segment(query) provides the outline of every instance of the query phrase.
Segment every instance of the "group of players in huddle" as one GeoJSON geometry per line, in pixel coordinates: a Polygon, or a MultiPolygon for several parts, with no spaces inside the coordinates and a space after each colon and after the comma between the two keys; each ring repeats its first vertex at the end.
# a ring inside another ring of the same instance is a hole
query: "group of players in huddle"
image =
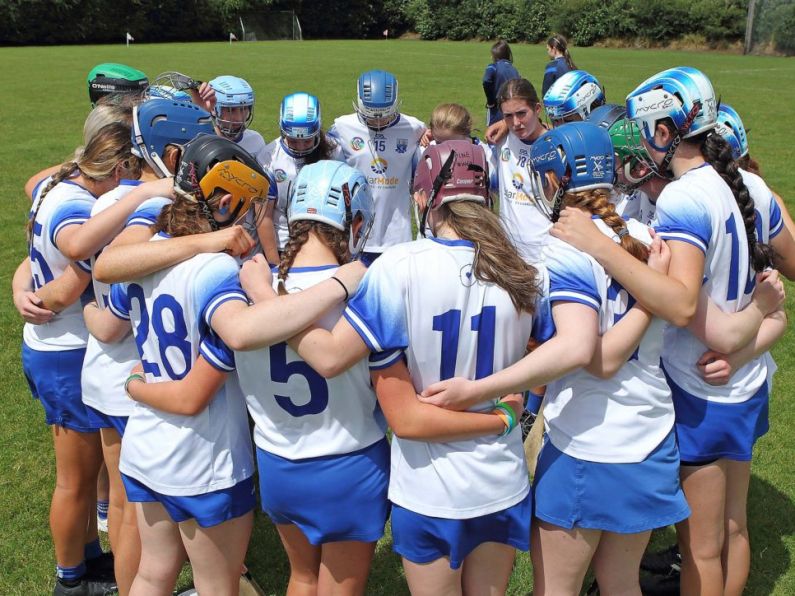
{"type": "Polygon", "coordinates": [[[383,70],[360,75],[353,112],[323,131],[318,98],[294,92],[280,103],[280,136],[268,144],[251,128],[255,94],[246,80],[226,75],[203,84],[173,72],[150,82],[129,66],[99,65],[88,77],[93,109],[86,120],[85,143],[68,162],[30,179],[29,256],[14,274],[14,302],[24,319],[23,370],[53,429],[57,478],[50,519],[58,569],[54,595],[103,594],[117,584],[120,595],[170,595],[187,556],[199,594],[237,595],[256,505],[254,473],[258,471],[260,504],[277,529],[290,562],[289,595],[364,593],[375,546],[390,515],[392,538],[412,594],[502,594],[508,585],[516,549],[531,550],[535,594],[577,594],[590,566],[604,594],[639,594],[639,565],[652,529],[677,523],[684,594],[741,594],[750,564],[746,501],[753,444],[768,429],[768,394],[775,365],[767,350],[786,332],[781,276],[795,277],[793,227],[784,207],[759,176],[739,114],[719,102],[707,76],[692,67],[672,68],[646,79],[620,105],[608,104],[597,78],[577,69],[561,76],[541,100],[527,79],[508,80],[496,96],[503,119],[488,130],[486,144],[472,136],[472,117],[460,104],[440,104],[426,125],[400,111],[397,79],[383,70]],[[531,487],[518,423],[526,407],[536,413],[542,401],[546,433],[531,487]],[[112,482],[108,531],[115,561],[100,551],[95,523],[96,477],[104,460],[112,482]]]}

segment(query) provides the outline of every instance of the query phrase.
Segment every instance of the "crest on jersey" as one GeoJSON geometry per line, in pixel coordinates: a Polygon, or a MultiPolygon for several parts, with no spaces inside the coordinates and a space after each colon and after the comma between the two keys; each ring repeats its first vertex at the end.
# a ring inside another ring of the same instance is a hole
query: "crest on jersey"
{"type": "Polygon", "coordinates": [[[506,147],[502,149],[501,154],[501,161],[506,162],[510,161],[510,148],[506,147]]]}
{"type": "Polygon", "coordinates": [[[370,165],[371,170],[376,174],[385,174],[388,168],[388,162],[384,159],[379,157],[374,159],[373,159],[370,165]]]}
{"type": "Polygon", "coordinates": [[[351,148],[355,151],[361,151],[365,145],[365,143],[362,137],[356,136],[351,139],[350,144],[351,148]]]}
{"type": "Polygon", "coordinates": [[[523,177],[520,172],[515,172],[512,177],[512,186],[517,190],[521,190],[524,186],[524,182],[523,177]]]}
{"type": "Polygon", "coordinates": [[[408,139],[406,139],[398,138],[396,144],[396,149],[397,153],[402,154],[406,153],[408,146],[408,139]]]}
{"type": "Polygon", "coordinates": [[[473,264],[466,264],[462,266],[459,272],[459,277],[461,282],[464,287],[470,287],[474,285],[477,281],[473,273],[473,264]]]}
{"type": "Polygon", "coordinates": [[[274,176],[277,182],[280,183],[286,180],[287,178],[287,173],[282,169],[276,169],[274,172],[274,176]]]}

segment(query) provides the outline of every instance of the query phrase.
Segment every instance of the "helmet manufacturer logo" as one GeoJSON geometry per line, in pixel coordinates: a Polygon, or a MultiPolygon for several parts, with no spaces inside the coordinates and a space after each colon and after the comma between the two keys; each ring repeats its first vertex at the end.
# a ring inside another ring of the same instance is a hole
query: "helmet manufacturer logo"
{"type": "Polygon", "coordinates": [[[387,171],[388,167],[388,162],[384,159],[379,157],[372,160],[370,167],[372,171],[376,174],[383,174],[387,171]]]}
{"type": "Polygon", "coordinates": [[[532,162],[534,163],[550,161],[558,157],[558,152],[554,149],[546,153],[532,157],[532,162]]]}
{"type": "Polygon", "coordinates": [[[363,138],[357,136],[350,140],[350,147],[355,151],[361,151],[365,145],[363,138]]]}
{"type": "Polygon", "coordinates": [[[670,108],[674,104],[674,99],[670,97],[647,105],[636,106],[636,114],[641,114],[663,110],[670,108]]]}
{"type": "Polygon", "coordinates": [[[279,183],[283,182],[287,179],[287,175],[286,172],[282,169],[276,169],[274,172],[274,176],[278,184],[279,183]]]}
{"type": "Polygon", "coordinates": [[[605,156],[601,155],[591,156],[593,167],[593,176],[599,178],[604,177],[604,164],[605,156]]]}

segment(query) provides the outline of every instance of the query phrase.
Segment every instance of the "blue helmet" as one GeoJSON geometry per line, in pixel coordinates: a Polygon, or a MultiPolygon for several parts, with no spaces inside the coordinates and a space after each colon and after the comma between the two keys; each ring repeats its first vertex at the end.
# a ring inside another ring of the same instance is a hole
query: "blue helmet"
{"type": "Polygon", "coordinates": [[[151,99],[134,107],[131,130],[132,144],[132,154],[144,158],[156,175],[162,178],[171,175],[163,161],[166,145],[183,145],[201,133],[214,134],[210,113],[191,103],[186,103],[162,99],[151,99]]]}
{"type": "Polygon", "coordinates": [[[586,120],[591,123],[608,130],[617,122],[626,117],[626,109],[624,105],[612,104],[604,104],[593,109],[590,113],[586,120]]]}
{"type": "Polygon", "coordinates": [[[364,247],[375,217],[375,208],[370,189],[365,176],[356,169],[340,161],[322,160],[303,167],[291,185],[287,217],[289,222],[308,220],[322,222],[342,231],[350,231],[349,244],[352,258],[358,257],[364,247]],[[360,216],[363,223],[357,237],[353,236],[351,224],[360,216]]]}
{"type": "Polygon", "coordinates": [[[363,73],[359,78],[357,84],[357,99],[354,105],[354,109],[362,122],[370,128],[377,130],[385,128],[395,121],[399,115],[400,103],[398,99],[398,83],[396,77],[391,73],[380,70],[374,70],[363,73]]]}
{"type": "Polygon", "coordinates": [[[738,160],[748,154],[749,150],[746,131],[742,121],[738,113],[730,106],[725,104],[721,104],[718,110],[716,130],[731,146],[734,159],[738,160]]]}
{"type": "Polygon", "coordinates": [[[247,81],[241,78],[227,75],[217,77],[208,82],[216,94],[216,103],[213,115],[214,122],[219,131],[226,137],[232,140],[237,140],[253,120],[253,109],[255,101],[254,91],[247,81]],[[246,117],[242,120],[224,118],[223,111],[225,109],[248,108],[246,117]]]}
{"type": "Polygon", "coordinates": [[[695,68],[687,67],[677,67],[659,73],[649,78],[628,95],[626,100],[627,116],[638,124],[643,138],[660,152],[668,149],[656,147],[653,143],[656,122],[670,117],[682,140],[697,135],[716,127],[717,104],[712,84],[704,74],[695,68]]]}
{"type": "Polygon", "coordinates": [[[543,102],[548,116],[553,125],[556,126],[576,116],[581,120],[586,120],[592,109],[605,103],[605,95],[602,87],[597,79],[589,73],[581,70],[574,70],[566,73],[556,80],[543,97],[543,102]]]}
{"type": "Polygon", "coordinates": [[[553,222],[557,221],[562,204],[563,195],[567,192],[583,191],[602,188],[612,189],[615,177],[613,145],[607,130],[588,122],[574,122],[565,124],[546,132],[533,143],[528,162],[528,170],[531,188],[535,196],[539,199],[536,203],[544,214],[553,222]],[[548,173],[556,174],[558,188],[554,191],[548,173]]]}
{"type": "Polygon", "coordinates": [[[281,103],[279,124],[281,134],[285,139],[304,140],[311,139],[314,143],[308,148],[300,151],[290,148],[285,142],[283,145],[288,154],[294,157],[299,157],[307,155],[316,149],[320,143],[321,127],[321,113],[319,101],[315,96],[302,92],[297,92],[284,97],[281,103]]]}

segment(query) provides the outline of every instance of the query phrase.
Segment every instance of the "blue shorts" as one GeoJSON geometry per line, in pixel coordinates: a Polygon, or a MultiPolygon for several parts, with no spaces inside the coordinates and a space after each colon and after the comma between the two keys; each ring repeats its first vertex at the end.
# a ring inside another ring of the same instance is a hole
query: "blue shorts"
{"type": "Polygon", "coordinates": [[[602,463],[586,461],[569,456],[557,449],[546,436],[539,456],[534,480],[535,502],[535,517],[554,525],[568,529],[575,527],[625,534],[641,532],[669,525],[687,518],[691,514],[679,481],[679,457],[674,433],[672,431],[644,461],[636,463],[602,463]]]}
{"type": "Polygon", "coordinates": [[[458,569],[470,553],[481,544],[489,542],[506,544],[523,551],[529,551],[530,529],[532,506],[532,494],[528,493],[526,497],[518,503],[501,511],[469,519],[452,519],[440,518],[423,515],[393,504],[392,521],[393,550],[406,559],[414,563],[421,564],[428,563],[448,556],[451,569],[458,569]]]}
{"type": "Polygon", "coordinates": [[[56,351],[41,351],[32,349],[23,343],[22,350],[22,358],[23,370],[33,397],[39,400],[45,411],[45,420],[48,425],[57,425],[64,428],[84,433],[95,432],[99,429],[90,422],[86,407],[82,402],[81,375],[85,348],[56,351]]]}
{"type": "Polygon", "coordinates": [[[383,537],[385,524],[389,516],[390,506],[387,496],[390,467],[390,446],[384,438],[361,450],[347,454],[311,458],[299,460],[290,460],[257,448],[257,457],[262,507],[275,524],[291,524],[297,526],[312,544],[317,545],[330,542],[345,541],[374,542],[383,537]]]}
{"type": "Polygon", "coordinates": [[[173,521],[178,523],[193,519],[203,528],[208,528],[238,517],[252,511],[256,505],[255,488],[253,477],[246,478],[231,487],[193,496],[172,496],[159,493],[151,489],[139,481],[122,473],[122,478],[129,502],[159,502],[166,510],[173,521]]]}
{"type": "Polygon", "coordinates": [[[106,414],[89,405],[86,405],[89,420],[92,425],[99,429],[108,428],[112,428],[116,430],[120,437],[123,437],[129,417],[127,416],[117,416],[106,414]]]}
{"type": "Polygon", "coordinates": [[[769,430],[768,412],[769,400],[768,384],[764,383],[754,395],[744,402],[738,403],[722,403],[710,401],[693,396],[679,387],[667,376],[668,383],[671,388],[676,417],[676,430],[681,459],[690,464],[706,463],[722,458],[740,461],[751,461],[754,443],[769,430]]]}

